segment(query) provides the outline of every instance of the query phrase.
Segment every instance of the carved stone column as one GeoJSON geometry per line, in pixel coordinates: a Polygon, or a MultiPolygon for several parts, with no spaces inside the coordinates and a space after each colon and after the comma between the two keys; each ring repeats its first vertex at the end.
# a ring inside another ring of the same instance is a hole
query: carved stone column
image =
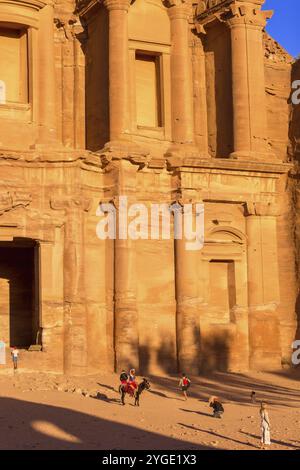
{"type": "Polygon", "coordinates": [[[0,307],[0,321],[1,335],[1,339],[6,345],[8,348],[10,344],[10,300],[11,302],[10,295],[10,290],[9,279],[0,278],[0,288],[1,292],[0,307]]]}
{"type": "Polygon", "coordinates": [[[39,15],[38,46],[38,136],[37,145],[48,145],[54,144],[57,140],[57,124],[56,101],[55,65],[54,60],[55,55],[54,50],[54,29],[53,4],[49,3],[40,10],[39,15]]]}
{"type": "Polygon", "coordinates": [[[87,40],[87,33],[78,20],[74,24],[72,30],[74,37],[74,87],[75,91],[74,104],[74,120],[75,134],[74,138],[75,142],[75,148],[79,149],[81,148],[85,148],[85,141],[86,137],[85,132],[85,57],[83,49],[87,40]]]}
{"type": "Polygon", "coordinates": [[[209,157],[208,146],[208,132],[207,111],[206,88],[205,58],[205,55],[201,38],[194,35],[193,42],[193,52],[192,56],[193,76],[194,104],[194,118],[195,140],[196,143],[202,156],[209,157]]]}
{"type": "Polygon", "coordinates": [[[88,211],[90,205],[90,201],[86,199],[69,197],[64,199],[53,199],[51,202],[51,207],[56,210],[65,210],[64,241],[64,348],[64,373],[72,375],[84,375],[87,370],[87,317],[85,297],[84,256],[84,211],[88,211]]]}
{"type": "Polygon", "coordinates": [[[123,369],[128,370],[129,367],[139,368],[139,342],[138,319],[136,292],[136,252],[135,241],[131,239],[128,235],[126,223],[122,218],[122,214],[127,210],[125,206],[121,207],[119,196],[128,196],[127,203],[136,202],[134,199],[136,180],[136,167],[126,160],[121,160],[115,164],[116,172],[116,181],[117,193],[115,197],[115,205],[117,209],[116,238],[114,242],[114,323],[115,368],[117,372],[123,369]]]}
{"type": "Polygon", "coordinates": [[[128,40],[128,11],[130,6],[131,0],[105,0],[104,3],[109,12],[109,103],[110,125],[110,141],[124,140],[127,136],[129,127],[129,97],[128,93],[129,79],[129,63],[128,40]]]}
{"type": "MultiPolygon", "coordinates": [[[[199,305],[201,301],[200,296],[200,286],[198,272],[200,258],[198,250],[194,251],[187,250],[186,240],[183,235],[181,239],[175,239],[175,275],[176,297],[176,318],[178,363],[180,371],[189,374],[197,375],[199,373],[200,361],[200,318],[199,305]]],[[[177,209],[184,215],[184,211],[188,211],[187,206],[183,206],[178,205],[177,209]]],[[[190,204],[191,200],[185,200],[190,204]]],[[[194,212],[193,216],[197,215],[194,212]]]]}
{"type": "Polygon", "coordinates": [[[168,0],[169,7],[168,11],[171,24],[171,109],[172,131],[172,139],[174,144],[169,153],[172,157],[178,152],[182,152],[187,156],[198,156],[198,152],[194,144],[194,120],[193,97],[193,90],[191,56],[191,50],[189,46],[189,18],[192,13],[189,3],[185,0],[168,0]]]}
{"type": "Polygon", "coordinates": [[[250,202],[246,204],[246,229],[248,240],[247,262],[248,266],[248,294],[249,316],[249,335],[250,365],[251,369],[275,368],[280,368],[281,364],[281,355],[279,321],[277,310],[280,299],[278,274],[277,231],[277,206],[273,203],[252,203],[250,202]]]}
{"type": "MultiPolygon", "coordinates": [[[[270,11],[261,11],[258,2],[246,3],[240,1],[235,3],[230,7],[231,15],[227,21],[231,34],[232,56],[232,84],[233,106],[234,150],[232,157],[251,159],[270,159],[274,157],[268,148],[267,112],[265,90],[264,59],[263,37],[262,33],[266,23],[266,19],[271,17],[270,11]]],[[[260,0],[259,3],[264,3],[260,0]]]]}
{"type": "Polygon", "coordinates": [[[68,148],[85,148],[85,58],[83,50],[87,35],[78,18],[72,15],[71,17],[54,18],[55,23],[59,32],[58,34],[60,49],[60,53],[62,89],[60,99],[62,108],[61,111],[62,115],[61,126],[61,139],[64,146],[68,148]]]}

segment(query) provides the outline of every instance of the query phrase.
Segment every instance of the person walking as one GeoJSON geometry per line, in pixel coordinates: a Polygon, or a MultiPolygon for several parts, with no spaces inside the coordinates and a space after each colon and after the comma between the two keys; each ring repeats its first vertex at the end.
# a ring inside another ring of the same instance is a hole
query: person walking
{"type": "Polygon", "coordinates": [[[179,387],[181,387],[181,391],[182,391],[186,402],[187,399],[187,390],[189,389],[191,382],[190,380],[185,373],[183,373],[179,383],[179,387]]]}
{"type": "Polygon", "coordinates": [[[261,444],[260,448],[265,450],[266,446],[270,446],[271,445],[270,432],[270,422],[266,404],[262,402],[261,403],[260,409],[261,427],[261,434],[262,432],[261,439],[261,444]]]}

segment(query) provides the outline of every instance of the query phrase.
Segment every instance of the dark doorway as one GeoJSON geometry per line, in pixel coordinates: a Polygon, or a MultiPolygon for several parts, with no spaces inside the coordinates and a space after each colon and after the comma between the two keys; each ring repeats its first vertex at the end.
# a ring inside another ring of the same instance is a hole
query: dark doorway
{"type": "Polygon", "coordinates": [[[37,337],[39,329],[39,309],[38,256],[38,245],[35,241],[26,239],[19,239],[12,242],[0,242],[0,339],[4,341],[11,346],[15,346],[19,348],[28,348],[29,346],[37,343],[37,337]]]}

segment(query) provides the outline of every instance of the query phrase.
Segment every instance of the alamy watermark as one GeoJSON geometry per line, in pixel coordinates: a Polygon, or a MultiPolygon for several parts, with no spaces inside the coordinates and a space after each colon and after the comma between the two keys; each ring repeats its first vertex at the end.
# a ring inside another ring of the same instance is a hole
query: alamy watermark
{"type": "Polygon", "coordinates": [[[296,105],[300,104],[300,80],[296,80],[292,82],[292,89],[295,90],[292,94],[292,98],[291,99],[293,104],[296,105]]]}
{"type": "Polygon", "coordinates": [[[159,204],[153,203],[149,205],[142,203],[137,203],[129,204],[127,196],[119,196],[116,202],[100,203],[95,214],[101,218],[97,224],[96,231],[98,238],[102,240],[109,239],[117,239],[124,240],[128,239],[135,240],[145,240],[149,239],[154,240],[169,240],[173,238],[176,240],[183,240],[185,243],[185,249],[189,251],[194,251],[202,249],[204,242],[204,206],[203,202],[182,204],[176,203],[171,204],[163,203],[159,204]]]}
{"type": "Polygon", "coordinates": [[[292,344],[292,349],[294,349],[295,350],[292,355],[292,364],[295,365],[299,365],[300,363],[300,340],[295,340],[292,344]]]}

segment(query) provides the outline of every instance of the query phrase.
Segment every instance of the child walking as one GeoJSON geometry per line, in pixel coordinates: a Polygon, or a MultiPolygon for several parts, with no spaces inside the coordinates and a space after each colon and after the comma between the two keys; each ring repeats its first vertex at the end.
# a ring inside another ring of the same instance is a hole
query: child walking
{"type": "Polygon", "coordinates": [[[183,393],[185,400],[187,400],[187,391],[190,386],[191,382],[190,380],[185,373],[183,373],[179,383],[179,388],[180,386],[183,393]]]}

